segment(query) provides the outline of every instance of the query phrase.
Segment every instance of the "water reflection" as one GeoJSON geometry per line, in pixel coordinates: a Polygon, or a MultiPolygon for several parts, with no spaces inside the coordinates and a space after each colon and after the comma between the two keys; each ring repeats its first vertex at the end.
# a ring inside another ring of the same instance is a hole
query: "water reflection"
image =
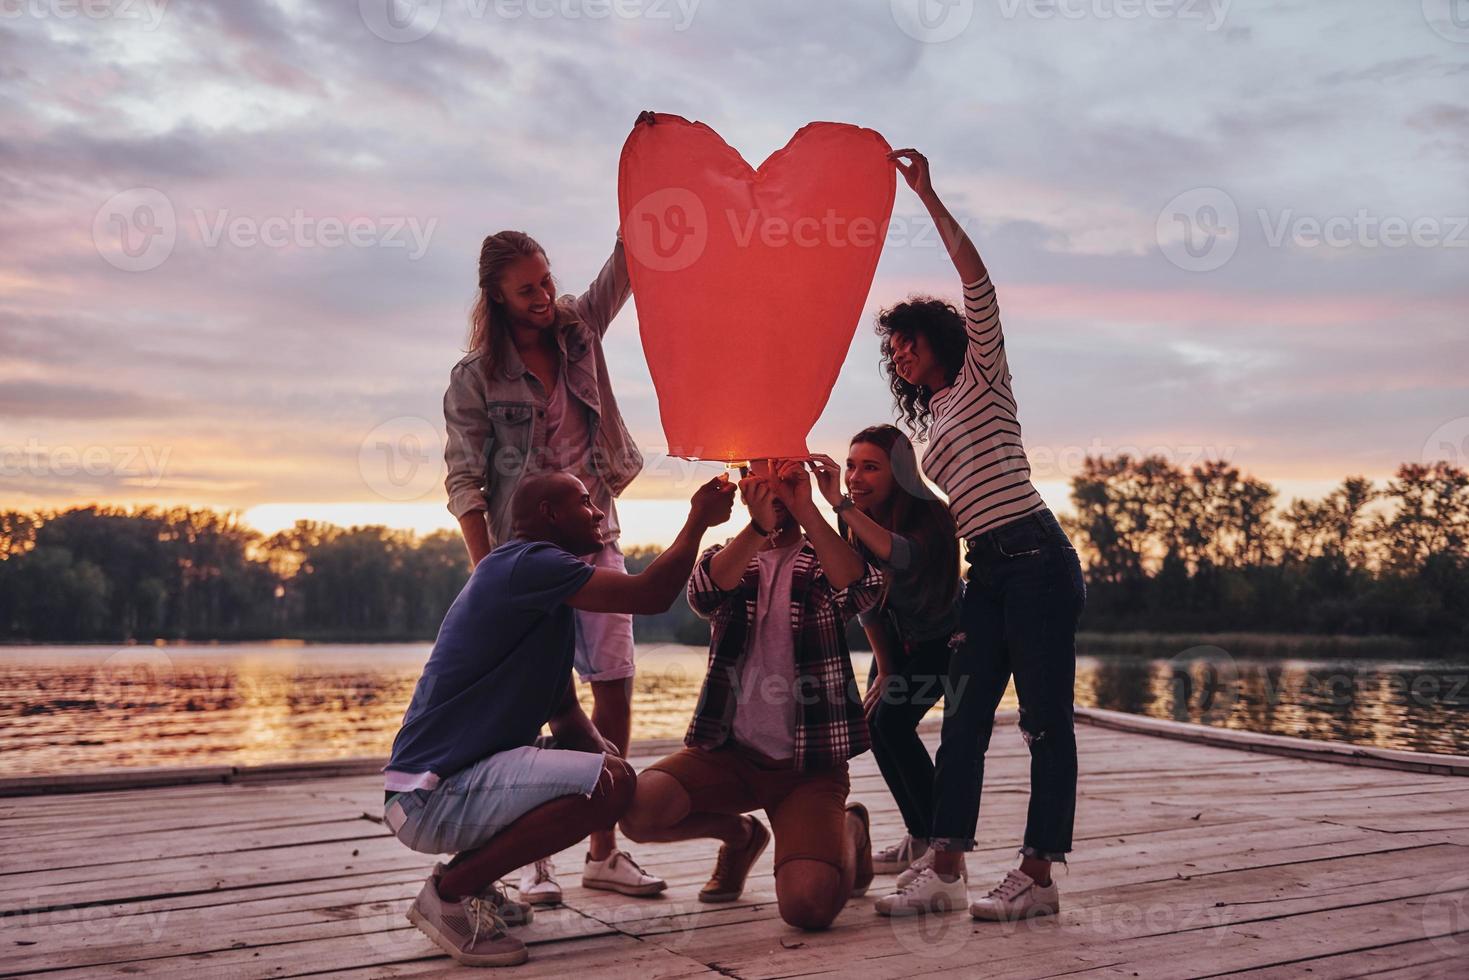
{"type": "MultiPolygon", "coordinates": [[[[429,648],[428,644],[360,646],[264,643],[215,646],[0,648],[0,774],[76,772],[123,766],[260,764],[386,754],[429,648]]],[[[1217,647],[1195,647],[1169,659],[1141,656],[1082,657],[1077,663],[1077,704],[1239,729],[1429,752],[1469,754],[1469,667],[1462,664],[1236,659],[1217,647]]],[[[703,680],[704,649],[662,644],[641,646],[634,696],[635,739],[682,737],[703,680]]],[[[859,677],[866,677],[867,657],[854,657],[859,677]]],[[[1013,687],[1001,707],[1015,708],[1013,687]]],[[[590,691],[581,689],[582,701],[590,711],[590,691]]]]}

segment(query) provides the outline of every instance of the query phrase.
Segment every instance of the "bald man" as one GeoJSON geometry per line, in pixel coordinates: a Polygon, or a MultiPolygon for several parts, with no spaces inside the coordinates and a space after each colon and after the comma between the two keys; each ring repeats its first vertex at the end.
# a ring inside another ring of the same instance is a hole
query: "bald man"
{"type": "Polygon", "coordinates": [[[601,548],[603,514],[578,478],[561,472],[523,479],[512,501],[514,536],[481,560],[446,615],[395,740],[385,775],[385,824],[408,848],[428,854],[454,853],[448,866],[437,865],[407,914],[410,921],[459,962],[479,966],[514,965],[527,959],[525,944],[505,931],[507,925],[530,921],[531,906],[511,900],[495,885],[509,871],[560,851],[595,831],[613,828],[632,800],[635,772],[594,726],[578,704],[572,679],[575,637],[573,610],[650,614],[665,612],[684,589],[706,530],[729,519],[735,487],[721,476],[694,493],[688,519],[672,545],[638,576],[596,567],[578,558],[601,548]],[[537,739],[544,724],[549,724],[554,748],[537,739]]]}

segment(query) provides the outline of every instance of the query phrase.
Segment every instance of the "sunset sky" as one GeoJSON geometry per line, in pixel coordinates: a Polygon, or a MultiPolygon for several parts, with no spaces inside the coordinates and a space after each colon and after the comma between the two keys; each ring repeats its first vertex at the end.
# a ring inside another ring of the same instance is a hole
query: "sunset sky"
{"type": "MultiPolygon", "coordinates": [[[[1382,478],[1401,462],[1469,451],[1469,11],[1458,2],[1143,0],[453,0],[387,5],[388,0],[0,0],[0,508],[38,509],[85,502],[186,504],[237,509],[266,531],[303,517],[424,529],[451,524],[441,483],[441,394],[464,344],[480,240],[503,227],[527,230],[545,246],[564,290],[580,291],[604,261],[617,229],[616,170],[621,145],[642,108],[702,119],[756,164],[812,119],[855,122],[929,154],[937,188],[974,236],[998,284],[1021,420],[1041,491],[1057,510],[1084,452],[1163,451],[1182,465],[1221,455],[1292,494],[1317,495],[1351,472],[1382,478]]],[[[894,223],[856,339],[810,446],[840,456],[852,431],[892,417],[871,324],[874,311],[919,290],[957,298],[958,282],[915,197],[900,183],[894,223]]],[[[628,492],[623,520],[629,544],[667,537],[695,480],[718,470],[658,458],[663,436],[631,302],[607,335],[617,397],[652,467],[628,492]]],[[[708,388],[738,406],[739,374],[711,364],[708,388]]]]}

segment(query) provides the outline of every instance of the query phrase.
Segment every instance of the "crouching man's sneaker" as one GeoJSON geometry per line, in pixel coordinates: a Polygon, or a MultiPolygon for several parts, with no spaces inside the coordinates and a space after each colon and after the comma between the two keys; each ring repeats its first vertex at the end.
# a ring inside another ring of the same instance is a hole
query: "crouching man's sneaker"
{"type": "Polygon", "coordinates": [[[905,871],[928,851],[927,840],[915,838],[909,834],[905,834],[901,841],[882,850],[874,853],[874,867],[877,874],[898,874],[905,871]]]}
{"type": "Polygon", "coordinates": [[[526,946],[521,940],[508,935],[505,922],[496,912],[493,903],[479,896],[467,896],[456,901],[446,901],[438,895],[435,877],[430,877],[407,912],[408,920],[459,963],[470,966],[509,966],[524,963],[528,957],[526,946]]]}
{"type": "Polygon", "coordinates": [[[561,902],[563,895],[562,890],[554,875],[554,867],[551,858],[546,858],[526,866],[522,869],[517,888],[521,900],[532,905],[555,905],[561,902]]]}
{"type": "MultiPolygon", "coordinates": [[[[533,908],[529,903],[511,898],[503,891],[493,884],[482,890],[478,897],[490,903],[496,912],[507,926],[518,926],[530,924],[533,920],[533,908]]],[[[443,863],[435,863],[430,879],[436,887],[446,867],[443,863]]]]}
{"type": "Polygon", "coordinates": [[[875,903],[875,909],[879,914],[895,917],[947,912],[963,908],[968,905],[969,901],[965,880],[957,876],[953,882],[945,882],[930,867],[919,870],[906,886],[895,893],[879,898],[875,903]]]}
{"type": "Polygon", "coordinates": [[[650,896],[662,892],[666,887],[666,880],[645,872],[626,852],[614,850],[604,861],[594,861],[589,852],[584,867],[582,882],[583,887],[613,891],[630,896],[650,896]]]}
{"type": "Polygon", "coordinates": [[[1037,916],[1058,914],[1060,907],[1058,890],[1053,878],[1050,885],[1043,887],[1018,869],[1010,871],[1002,882],[969,908],[974,919],[990,921],[1009,921],[1037,916]]]}

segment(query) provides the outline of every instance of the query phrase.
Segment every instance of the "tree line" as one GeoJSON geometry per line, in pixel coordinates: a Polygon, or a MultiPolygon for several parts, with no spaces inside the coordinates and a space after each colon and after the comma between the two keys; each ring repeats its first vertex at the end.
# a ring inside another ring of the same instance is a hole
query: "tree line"
{"type": "MultiPolygon", "coordinates": [[[[1349,478],[1324,498],[1277,505],[1277,489],[1219,460],[1183,469],[1161,457],[1090,457],[1070,483],[1073,514],[1063,518],[1087,568],[1088,600],[1083,627],[1092,630],[1381,634],[1469,638],[1469,473],[1448,463],[1404,464],[1381,488],[1361,477],[1349,478]]],[[[236,514],[204,509],[88,506],[52,513],[0,512],[0,639],[11,641],[94,641],[295,637],[360,641],[430,639],[468,575],[466,552],[456,531],[422,535],[376,526],[346,528],[306,520],[270,536],[246,526],[236,514]]],[[[681,602],[667,613],[635,620],[638,639],[705,643],[708,628],[681,602]]],[[[635,572],[656,556],[658,549],[629,549],[628,567],[635,572]]]]}
{"type": "Polygon", "coordinates": [[[1448,463],[1404,464],[1381,487],[1362,477],[1348,477],[1324,498],[1277,505],[1277,489],[1217,459],[1185,469],[1161,457],[1135,457],[1089,458],[1070,484],[1074,515],[1062,518],[1087,567],[1088,598],[1084,626],[1096,630],[1291,632],[1469,638],[1469,472],[1448,463]]]}

